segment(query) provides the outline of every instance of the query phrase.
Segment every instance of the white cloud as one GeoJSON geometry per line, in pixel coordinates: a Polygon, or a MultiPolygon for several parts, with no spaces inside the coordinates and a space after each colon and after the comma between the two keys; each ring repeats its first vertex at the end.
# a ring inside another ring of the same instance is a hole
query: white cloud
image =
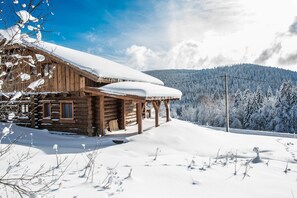
{"type": "Polygon", "coordinates": [[[127,60],[125,64],[139,70],[167,69],[184,68],[190,69],[199,68],[205,68],[210,66],[214,66],[218,65],[227,64],[230,60],[222,54],[218,54],[211,56],[204,52],[203,47],[200,43],[193,40],[186,41],[182,41],[168,51],[156,52],[143,46],[132,46],[126,50],[127,60]]]}
{"type": "Polygon", "coordinates": [[[97,35],[96,34],[92,32],[89,32],[84,35],[86,40],[92,42],[94,42],[98,40],[97,35]]]}
{"type": "Polygon", "coordinates": [[[86,49],[86,52],[92,54],[99,54],[103,52],[103,49],[102,48],[97,46],[98,47],[94,46],[96,47],[90,47],[86,49]]]}
{"type": "Polygon", "coordinates": [[[166,1],[156,1],[155,6],[155,15],[154,19],[150,20],[145,24],[129,33],[132,44],[126,51],[127,60],[126,64],[138,69],[145,70],[160,68],[204,68],[245,62],[252,63],[261,63],[266,65],[288,67],[286,66],[294,65],[297,60],[297,35],[294,31],[296,26],[297,4],[296,0],[288,0],[285,2],[281,0],[226,0],[222,1],[216,0],[168,0],[166,1]],[[148,31],[146,30],[153,27],[159,27],[148,31]],[[139,42],[141,39],[146,41],[139,42]]]}
{"type": "Polygon", "coordinates": [[[281,66],[281,67],[297,71],[297,36],[295,33],[286,32],[277,36],[273,43],[266,49],[264,50],[256,61],[257,62],[268,65],[281,66]]]}
{"type": "Polygon", "coordinates": [[[240,63],[258,63],[273,66],[286,67],[294,65],[297,60],[297,53],[295,49],[297,45],[297,0],[226,0],[222,1],[218,0],[150,0],[144,3],[137,2],[138,6],[146,6],[143,11],[129,9],[111,14],[107,13],[106,18],[108,26],[97,27],[82,35],[89,45],[89,52],[97,54],[111,54],[114,60],[119,60],[127,65],[140,70],[145,70],[169,68],[203,68],[240,63]]]}
{"type": "Polygon", "coordinates": [[[154,51],[143,46],[138,46],[134,45],[126,49],[126,55],[128,58],[128,60],[126,64],[138,70],[142,70],[140,71],[146,70],[153,69],[157,69],[161,66],[162,58],[161,60],[160,54],[155,53],[154,51]]]}
{"type": "Polygon", "coordinates": [[[245,45],[244,41],[241,44],[242,46],[237,49],[240,45],[240,40],[237,40],[236,35],[230,35],[230,38],[225,40],[225,42],[219,42],[220,38],[221,37],[213,35],[203,41],[203,43],[193,40],[183,41],[177,44],[167,51],[154,51],[144,46],[138,46],[134,45],[126,50],[126,60],[125,64],[139,70],[168,69],[175,69],[179,68],[192,69],[210,68],[211,67],[227,65],[239,63],[254,63],[281,67],[297,71],[297,35],[286,33],[282,33],[275,38],[266,48],[263,48],[251,45],[245,45]],[[228,44],[228,43],[237,42],[237,45],[228,44]]]}

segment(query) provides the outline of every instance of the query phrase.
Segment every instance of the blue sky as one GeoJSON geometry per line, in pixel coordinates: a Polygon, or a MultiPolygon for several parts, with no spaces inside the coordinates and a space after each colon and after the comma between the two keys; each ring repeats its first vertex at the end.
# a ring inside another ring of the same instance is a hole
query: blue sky
{"type": "Polygon", "coordinates": [[[51,0],[51,10],[53,11],[54,15],[49,18],[49,20],[45,26],[47,30],[54,31],[44,35],[44,40],[53,42],[73,48],[91,52],[92,53],[109,55],[116,54],[118,50],[124,49],[130,46],[131,44],[127,39],[128,35],[124,36],[126,32],[132,29],[136,29],[139,24],[146,23],[147,18],[153,11],[152,5],[150,1],[139,1],[127,0],[123,1],[119,0],[77,0],[65,1],[51,0]],[[122,40],[117,43],[118,39],[122,40]]]}
{"type": "MultiPolygon", "coordinates": [[[[124,64],[139,70],[163,69],[176,68],[198,69],[240,63],[255,63],[264,65],[282,67],[288,69],[297,70],[296,64],[297,60],[297,0],[223,0],[96,0],[71,0],[67,1],[55,0],[49,0],[51,10],[54,14],[48,20],[44,27],[51,33],[43,33],[43,40],[105,57],[124,64]]],[[[28,0],[19,0],[20,4],[28,0]]],[[[11,2],[14,0],[5,0],[11,2]]]]}

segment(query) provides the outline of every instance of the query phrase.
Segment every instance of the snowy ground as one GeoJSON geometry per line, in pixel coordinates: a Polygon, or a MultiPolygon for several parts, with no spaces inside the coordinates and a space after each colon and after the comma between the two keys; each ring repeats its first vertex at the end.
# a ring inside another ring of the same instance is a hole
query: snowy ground
{"type": "MultiPolygon", "coordinates": [[[[205,197],[209,198],[226,197],[265,197],[290,198],[297,197],[297,144],[297,140],[292,138],[269,137],[265,136],[227,133],[202,127],[186,122],[178,120],[163,124],[157,128],[153,128],[153,120],[145,120],[144,123],[146,131],[140,135],[133,135],[138,126],[129,127],[127,131],[123,131],[114,136],[107,136],[100,139],[73,135],[63,135],[51,134],[45,131],[24,128],[13,126],[14,134],[2,140],[5,144],[22,132],[23,137],[16,146],[14,146],[10,155],[0,160],[0,171],[2,176],[6,171],[7,164],[19,154],[29,152],[34,156],[19,167],[29,166],[31,170],[37,169],[43,164],[48,167],[55,166],[56,157],[53,145],[58,144],[58,159],[62,160],[67,157],[66,162],[59,168],[63,170],[69,166],[46,197],[117,197],[126,198],[189,197],[205,197]],[[88,178],[86,174],[82,178],[88,159],[88,154],[94,154],[96,163],[88,178]],[[261,160],[255,159],[256,154],[253,150],[255,146],[259,148],[261,160]],[[128,142],[122,144],[114,144],[111,139],[123,139],[128,142]],[[92,150],[97,146],[98,152],[92,150]],[[33,147],[29,147],[33,140],[33,147]],[[85,145],[85,150],[81,144],[85,145]],[[288,163],[287,172],[285,170],[288,163]]],[[[5,197],[6,193],[3,189],[0,194],[5,197]]],[[[21,174],[21,171],[14,174],[21,174]]],[[[1,124],[3,129],[5,124],[1,124]]]]}

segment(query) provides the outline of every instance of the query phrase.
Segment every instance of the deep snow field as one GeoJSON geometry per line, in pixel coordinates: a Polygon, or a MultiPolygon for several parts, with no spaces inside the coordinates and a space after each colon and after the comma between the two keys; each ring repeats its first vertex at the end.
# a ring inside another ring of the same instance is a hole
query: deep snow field
{"type": "MultiPolygon", "coordinates": [[[[260,197],[291,198],[297,197],[297,140],[292,138],[269,137],[265,136],[228,133],[195,125],[187,122],[174,119],[170,122],[161,124],[159,128],[153,128],[154,120],[146,119],[144,123],[144,133],[136,136],[137,126],[128,127],[127,131],[120,131],[115,134],[99,138],[73,135],[59,135],[50,133],[45,130],[38,130],[20,127],[13,125],[11,129],[13,133],[2,139],[2,148],[16,137],[22,134],[22,138],[11,149],[9,153],[0,159],[0,176],[4,175],[10,164],[22,154],[29,152],[31,157],[20,164],[14,169],[13,177],[19,176],[29,167],[28,173],[36,171],[43,165],[45,169],[56,166],[57,161],[55,147],[57,148],[58,162],[66,159],[56,170],[61,177],[48,179],[56,179],[55,185],[51,186],[47,194],[42,193],[39,197],[89,197],[150,198],[182,198],[200,197],[213,198],[223,197],[230,198],[243,198],[247,197],[254,198],[260,197]],[[84,174],[91,155],[95,162],[84,174]],[[111,139],[120,139],[126,142],[122,144],[114,144],[111,139]],[[260,158],[256,158],[256,153],[254,147],[258,147],[260,158]]],[[[17,197],[18,195],[2,188],[0,192],[1,197],[17,197]]],[[[9,124],[0,123],[0,131],[6,126],[9,124]]]]}

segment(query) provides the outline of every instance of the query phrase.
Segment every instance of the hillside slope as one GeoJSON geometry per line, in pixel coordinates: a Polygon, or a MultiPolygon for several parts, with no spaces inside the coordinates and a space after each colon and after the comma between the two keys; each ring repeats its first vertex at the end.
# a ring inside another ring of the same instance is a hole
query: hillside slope
{"type": "Polygon", "coordinates": [[[296,121],[297,117],[296,111],[297,107],[297,72],[270,67],[248,64],[241,64],[228,67],[219,67],[214,69],[196,70],[172,70],[148,71],[147,73],[161,79],[167,85],[179,89],[183,92],[182,100],[172,104],[172,116],[181,119],[197,123],[201,125],[208,125],[222,127],[226,125],[225,116],[225,108],[224,75],[227,74],[228,78],[229,110],[230,118],[229,122],[231,127],[236,128],[259,130],[263,130],[294,133],[297,129],[296,121]]]}
{"type": "Polygon", "coordinates": [[[297,72],[272,67],[268,67],[252,64],[241,64],[232,66],[218,67],[213,69],[193,70],[160,70],[146,71],[146,73],[162,80],[166,86],[174,87],[182,91],[184,96],[181,103],[185,102],[193,97],[195,98],[201,96],[211,95],[215,93],[223,97],[224,91],[224,80],[223,76],[227,73],[229,80],[228,84],[230,95],[234,94],[239,89],[242,91],[248,89],[254,92],[259,85],[264,92],[266,92],[270,86],[274,93],[278,90],[283,82],[291,81],[295,86],[297,82],[297,72]]]}
{"type": "MultiPolygon", "coordinates": [[[[154,198],[168,197],[175,198],[186,197],[190,198],[199,197],[215,198],[219,197],[264,198],[291,198],[297,195],[296,183],[297,169],[296,161],[297,151],[297,139],[235,134],[204,128],[190,123],[174,119],[172,122],[166,123],[157,128],[153,128],[140,135],[127,137],[127,143],[116,145],[111,142],[112,137],[104,137],[100,139],[80,136],[56,135],[44,131],[13,126],[14,134],[23,134],[24,136],[19,145],[14,145],[10,155],[0,161],[0,171],[1,175],[5,174],[10,163],[18,156],[30,150],[32,157],[15,168],[13,173],[14,177],[23,174],[24,167],[29,166],[29,172],[39,169],[43,163],[46,167],[56,165],[56,157],[51,145],[58,144],[58,158],[63,160],[66,156],[68,161],[58,169],[62,170],[69,165],[65,173],[49,191],[46,197],[107,197],[130,198],[138,197],[147,198],[156,197],[154,198]],[[94,165],[94,170],[89,179],[83,175],[89,156],[94,153],[95,141],[99,146],[94,165]],[[260,158],[256,159],[255,147],[259,148],[260,158]],[[31,148],[31,136],[35,140],[31,148]],[[285,174],[286,165],[288,168],[285,174]],[[85,150],[81,144],[85,146],[85,150]]],[[[153,126],[153,120],[144,120],[146,127],[153,126]]],[[[122,133],[133,132],[137,130],[135,125],[122,133]]],[[[9,143],[9,138],[13,139],[11,135],[2,140],[9,143]]],[[[0,190],[0,195],[6,197],[6,192],[0,190]]],[[[5,126],[1,125],[0,130],[5,126]]]]}

